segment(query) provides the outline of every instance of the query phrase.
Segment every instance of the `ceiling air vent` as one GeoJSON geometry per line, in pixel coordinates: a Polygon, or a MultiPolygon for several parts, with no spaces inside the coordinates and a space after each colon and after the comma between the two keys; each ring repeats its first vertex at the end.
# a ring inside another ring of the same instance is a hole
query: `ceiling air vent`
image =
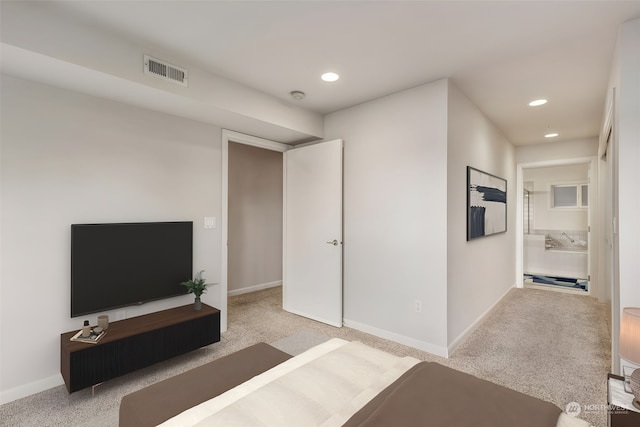
{"type": "Polygon", "coordinates": [[[188,72],[187,70],[170,64],[147,55],[144,55],[144,72],[181,85],[186,87],[188,84],[188,72]]]}

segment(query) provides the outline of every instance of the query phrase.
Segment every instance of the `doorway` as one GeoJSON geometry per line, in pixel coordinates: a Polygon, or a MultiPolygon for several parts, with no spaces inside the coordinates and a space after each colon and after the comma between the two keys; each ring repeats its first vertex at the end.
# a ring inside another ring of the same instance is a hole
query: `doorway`
{"type": "Polygon", "coordinates": [[[559,290],[575,293],[589,293],[588,245],[589,223],[588,207],[589,203],[589,187],[590,163],[575,163],[577,164],[524,168],[523,173],[523,257],[524,285],[528,287],[559,290]]]}
{"type": "MultiPolygon", "coordinates": [[[[222,130],[222,216],[221,239],[222,243],[221,248],[221,271],[220,275],[221,301],[221,331],[225,332],[228,326],[227,311],[227,305],[229,290],[229,191],[229,150],[230,144],[236,144],[277,152],[282,158],[282,154],[292,147],[288,145],[228,130],[222,130]]],[[[282,214],[282,202],[280,205],[280,211],[282,214]]],[[[280,235],[280,245],[283,242],[280,235]]],[[[264,284],[256,284],[259,286],[264,284]]],[[[269,282],[265,285],[268,286],[269,282]]]]}
{"type": "MultiPolygon", "coordinates": [[[[283,254],[283,308],[287,311],[337,326],[342,326],[342,157],[343,143],[340,139],[296,147],[296,154],[283,156],[284,180],[283,196],[286,214],[283,210],[283,254]],[[332,273],[337,272],[320,285],[314,287],[315,295],[300,292],[309,282],[302,276],[298,275],[292,280],[292,272],[305,271],[304,266],[308,266],[306,272],[321,271],[332,273]],[[322,237],[306,244],[300,242],[314,233],[295,232],[296,224],[304,224],[303,230],[326,231],[322,237]],[[315,256],[318,245],[325,249],[332,248],[332,256],[315,256]],[[297,216],[302,205],[317,206],[301,218],[297,216]],[[336,320],[322,315],[326,312],[337,313],[336,320]],[[310,305],[320,309],[320,314],[304,308],[310,305]],[[334,304],[317,303],[321,298],[330,299],[334,304]],[[307,193],[313,195],[313,204],[303,195],[307,193]],[[331,202],[321,203],[325,199],[327,194],[331,194],[331,202]],[[330,231],[325,230],[326,226],[333,226],[330,231]],[[304,171],[297,176],[295,171],[304,171]],[[296,261],[290,258],[296,254],[296,261]],[[295,189],[303,190],[296,194],[295,189]],[[292,197],[286,196],[291,191],[292,197]]],[[[291,146],[223,129],[222,138],[222,204],[221,287],[221,332],[226,331],[228,326],[227,310],[229,285],[229,147],[233,143],[244,144],[282,153],[292,150],[291,146]]]]}
{"type": "Polygon", "coordinates": [[[519,287],[528,287],[589,295],[594,294],[598,283],[597,279],[592,273],[593,259],[597,260],[597,253],[591,245],[592,223],[597,202],[597,182],[593,158],[580,158],[523,164],[518,164],[517,261],[517,282],[519,287]]]}
{"type": "Polygon", "coordinates": [[[234,296],[282,285],[282,255],[283,241],[282,237],[283,213],[283,153],[275,151],[230,141],[228,155],[229,174],[228,179],[228,296],[234,296]]]}

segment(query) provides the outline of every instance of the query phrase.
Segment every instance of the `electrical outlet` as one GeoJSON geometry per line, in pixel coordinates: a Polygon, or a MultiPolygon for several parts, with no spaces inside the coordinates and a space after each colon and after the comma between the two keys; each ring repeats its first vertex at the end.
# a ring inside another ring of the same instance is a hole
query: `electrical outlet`
{"type": "Polygon", "coordinates": [[[420,300],[415,300],[414,307],[415,312],[419,313],[422,312],[422,301],[420,300]]]}

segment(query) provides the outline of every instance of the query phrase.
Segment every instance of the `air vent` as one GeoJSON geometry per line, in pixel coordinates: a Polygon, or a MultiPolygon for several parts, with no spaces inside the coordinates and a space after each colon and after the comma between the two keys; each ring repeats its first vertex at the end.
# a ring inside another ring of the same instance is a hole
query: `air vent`
{"type": "Polygon", "coordinates": [[[144,72],[181,85],[186,87],[188,84],[188,72],[187,70],[170,64],[144,54],[144,72]]]}

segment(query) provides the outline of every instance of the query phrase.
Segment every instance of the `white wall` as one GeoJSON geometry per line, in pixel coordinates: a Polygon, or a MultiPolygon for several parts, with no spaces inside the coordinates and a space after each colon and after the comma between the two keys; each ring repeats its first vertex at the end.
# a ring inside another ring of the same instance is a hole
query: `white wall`
{"type": "Polygon", "coordinates": [[[476,323],[515,283],[515,254],[513,249],[515,245],[515,173],[514,148],[504,136],[462,92],[450,83],[448,94],[448,121],[447,182],[448,192],[447,215],[448,219],[447,246],[448,261],[447,276],[448,345],[451,350],[475,327],[476,323]],[[466,242],[466,166],[471,166],[507,180],[507,232],[466,242]]]}
{"type": "Polygon", "coordinates": [[[447,217],[446,111],[447,80],[440,80],[325,116],[325,139],[342,138],[344,143],[344,318],[346,325],[440,354],[446,355],[447,217]],[[415,299],[422,301],[422,312],[414,312],[415,299]]]}
{"type": "Polygon", "coordinates": [[[598,145],[598,138],[587,138],[578,140],[537,144],[516,147],[515,152],[515,160],[517,164],[524,163],[548,162],[551,161],[591,157],[597,155],[598,145]]]}
{"type": "MultiPolygon", "coordinates": [[[[81,328],[82,318],[70,319],[70,225],[74,223],[181,220],[194,220],[194,270],[206,269],[205,277],[212,282],[220,281],[220,229],[203,229],[202,224],[204,216],[220,217],[221,183],[221,130],[215,126],[141,109],[2,75],[1,181],[2,185],[1,248],[1,365],[0,380],[3,403],[62,383],[59,362],[59,333],[81,328]],[[24,336],[28,332],[37,331],[37,337],[24,336]]],[[[125,309],[128,317],[190,303],[193,296],[183,296],[125,309]]],[[[204,302],[216,307],[220,301],[220,287],[213,287],[203,297],[204,302]]],[[[97,315],[85,316],[95,323],[97,315]]],[[[106,312],[113,320],[116,312],[106,312]]]]}
{"type": "MultiPolygon", "coordinates": [[[[638,186],[640,178],[640,30],[640,18],[623,24],[619,35],[617,64],[614,64],[614,74],[611,85],[616,88],[617,97],[615,106],[614,137],[617,153],[617,205],[618,249],[619,299],[618,312],[613,315],[620,317],[624,307],[640,307],[640,286],[637,281],[640,276],[640,264],[637,259],[640,252],[640,200],[638,186]]],[[[617,356],[617,346],[612,351],[617,356]]]]}
{"type": "Polygon", "coordinates": [[[620,35],[620,70],[619,95],[617,109],[618,127],[618,178],[619,228],[620,300],[623,307],[629,306],[640,307],[640,286],[637,281],[640,276],[640,264],[637,259],[640,252],[640,199],[638,185],[640,181],[640,18],[626,23],[622,27],[620,35]]]}
{"type": "Polygon", "coordinates": [[[230,80],[212,74],[185,59],[181,53],[140,41],[133,43],[115,30],[89,25],[80,18],[49,2],[2,2],[2,68],[4,73],[134,105],[154,111],[164,112],[283,142],[292,142],[322,137],[322,116],[292,103],[282,101],[230,80]],[[143,57],[144,53],[187,69],[189,73],[188,88],[143,73],[143,57]]]}
{"type": "Polygon", "coordinates": [[[514,284],[515,257],[514,253],[515,167],[513,147],[497,129],[458,89],[445,79],[325,116],[325,134],[327,138],[342,138],[345,142],[344,186],[345,190],[344,315],[346,325],[446,356],[514,284]],[[508,233],[466,243],[466,168],[467,164],[508,179],[509,200],[508,233]],[[415,312],[415,300],[422,301],[422,312],[415,312]],[[495,268],[494,260],[499,260],[500,268],[495,268]]]}

